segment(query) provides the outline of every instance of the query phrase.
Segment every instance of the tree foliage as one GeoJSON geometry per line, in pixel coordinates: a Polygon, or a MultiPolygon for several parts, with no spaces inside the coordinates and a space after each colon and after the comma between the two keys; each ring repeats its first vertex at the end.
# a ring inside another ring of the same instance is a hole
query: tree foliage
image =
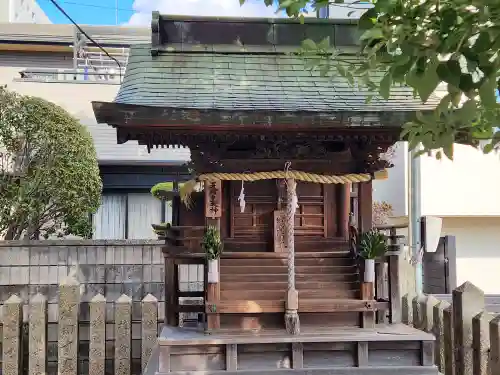
{"type": "MultiPolygon", "coordinates": [[[[392,86],[404,84],[412,88],[416,96],[425,103],[437,88],[442,88],[445,94],[437,108],[431,113],[419,113],[414,120],[404,125],[402,136],[408,140],[412,149],[423,144],[423,152],[440,148],[448,157],[452,157],[454,142],[471,144],[476,147],[483,146],[486,153],[500,146],[500,135],[496,127],[500,122],[500,113],[497,98],[500,82],[500,2],[496,0],[370,0],[372,7],[359,18],[361,64],[351,63],[326,39],[317,43],[311,40],[304,40],[300,53],[315,55],[320,52],[323,57],[315,60],[314,67],[319,69],[323,75],[333,74],[345,77],[351,84],[360,83],[384,98],[389,98],[392,86]],[[383,75],[382,79],[373,79],[373,72],[383,75]]],[[[318,9],[333,4],[354,9],[359,8],[359,0],[348,4],[341,0],[278,0],[279,8],[286,11],[288,16],[299,18],[306,8],[318,9]]],[[[274,3],[270,0],[263,0],[268,6],[274,3]]]]}
{"type": "Polygon", "coordinates": [[[100,196],[102,187],[96,155],[91,136],[84,126],[59,106],[39,98],[20,95],[10,91],[5,87],[0,88],[0,234],[6,239],[35,239],[56,235],[74,235],[88,237],[91,233],[90,214],[96,211],[100,203],[100,196]]]}

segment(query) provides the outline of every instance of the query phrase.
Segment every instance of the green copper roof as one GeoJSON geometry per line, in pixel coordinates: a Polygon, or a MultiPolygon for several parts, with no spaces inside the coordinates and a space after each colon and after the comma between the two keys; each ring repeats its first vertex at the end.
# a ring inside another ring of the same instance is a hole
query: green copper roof
{"type": "Polygon", "coordinates": [[[302,59],[286,54],[269,51],[269,53],[252,53],[249,47],[225,45],[171,45],[167,52],[162,52],[156,56],[151,56],[151,44],[132,46],[124,81],[114,102],[124,104],[170,108],[230,111],[245,111],[302,112],[331,113],[343,111],[356,112],[409,112],[434,108],[440,101],[435,97],[430,99],[425,105],[413,97],[411,91],[405,87],[393,88],[391,98],[387,100],[374,97],[370,104],[366,104],[367,91],[351,87],[346,80],[340,77],[331,78],[320,76],[319,72],[306,70],[302,59]]]}

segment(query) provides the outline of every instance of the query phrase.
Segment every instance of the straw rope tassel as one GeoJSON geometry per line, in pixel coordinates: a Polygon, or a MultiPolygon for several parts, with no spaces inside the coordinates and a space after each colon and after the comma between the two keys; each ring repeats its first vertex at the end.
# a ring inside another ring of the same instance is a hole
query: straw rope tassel
{"type": "Polygon", "coordinates": [[[295,287],[295,270],[294,237],[294,219],[296,207],[295,208],[296,200],[296,183],[294,179],[290,178],[286,180],[287,190],[287,200],[285,226],[285,230],[288,254],[287,264],[288,268],[288,285],[287,302],[285,316],[285,325],[287,333],[295,335],[300,334],[300,321],[298,313],[298,293],[295,287]]]}

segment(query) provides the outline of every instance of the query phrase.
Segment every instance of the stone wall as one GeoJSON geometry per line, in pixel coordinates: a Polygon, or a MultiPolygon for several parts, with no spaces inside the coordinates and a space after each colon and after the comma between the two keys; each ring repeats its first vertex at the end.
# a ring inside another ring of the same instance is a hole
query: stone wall
{"type": "MultiPolygon", "coordinates": [[[[58,332],[60,285],[69,276],[78,282],[79,293],[79,342],[80,364],[88,363],[89,338],[92,319],[91,300],[97,295],[105,299],[106,369],[112,368],[114,354],[116,302],[125,295],[130,302],[131,354],[136,370],[141,358],[141,334],[143,315],[143,298],[154,299],[158,309],[157,324],[162,325],[164,314],[164,273],[163,256],[161,249],[163,242],[150,240],[52,240],[50,241],[4,241],[0,243],[0,305],[0,321],[3,321],[4,313],[9,307],[4,304],[7,300],[14,301],[21,300],[23,322],[21,333],[23,345],[27,345],[30,318],[29,303],[36,303],[42,296],[46,303],[47,321],[47,354],[46,359],[50,370],[58,366],[58,332]]],[[[182,265],[179,270],[180,286],[181,290],[198,290],[203,283],[203,271],[198,265],[182,265]]],[[[23,353],[25,364],[28,360],[26,347],[23,353]]]]}
{"type": "Polygon", "coordinates": [[[133,302],[131,297],[123,294],[115,301],[109,301],[101,294],[94,295],[87,303],[82,302],[81,285],[72,274],[55,286],[59,297],[55,311],[58,323],[53,325],[47,321],[48,303],[46,296],[39,294],[32,296],[29,302],[13,294],[2,304],[1,349],[1,367],[3,375],[139,375],[149,359],[159,331],[160,321],[158,310],[158,300],[150,293],[138,303],[137,320],[133,316],[133,302]],[[23,309],[27,315],[29,320],[23,319],[23,309]]]}
{"type": "MultiPolygon", "coordinates": [[[[82,302],[86,303],[97,294],[103,294],[108,303],[116,301],[123,293],[132,299],[133,319],[140,319],[137,313],[141,300],[150,293],[159,301],[160,317],[163,317],[164,303],[164,277],[163,256],[161,252],[162,241],[153,240],[53,240],[49,241],[4,241],[0,243],[0,301],[4,301],[14,294],[27,302],[38,293],[47,297],[49,322],[55,322],[58,294],[58,284],[71,273],[81,285],[82,302]]],[[[197,266],[180,266],[180,287],[184,290],[195,290],[202,285],[203,271],[197,266]]]]}

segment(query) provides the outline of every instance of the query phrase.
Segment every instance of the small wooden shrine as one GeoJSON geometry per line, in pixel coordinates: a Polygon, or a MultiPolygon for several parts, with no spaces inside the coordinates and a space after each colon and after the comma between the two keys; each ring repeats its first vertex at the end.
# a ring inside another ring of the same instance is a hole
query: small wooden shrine
{"type": "Polygon", "coordinates": [[[426,110],[405,87],[395,89],[390,100],[365,101],[367,93],[353,88],[347,82],[304,69],[304,61],[292,53],[306,37],[318,42],[328,35],[332,44],[348,53],[355,50],[356,26],[324,20],[308,20],[303,24],[286,20],[248,19],[179,18],[154,14],[152,25],[152,44],[132,47],[124,80],[114,103],[93,102],[97,121],[116,127],[118,143],[134,140],[148,147],[190,147],[193,178],[174,199],[174,217],[166,230],[165,263],[166,325],[159,339],[159,362],[150,373],[215,374],[222,372],[254,373],[265,370],[299,373],[343,374],[348,370],[358,374],[438,374],[432,363],[432,336],[401,325],[397,252],[384,258],[389,262],[391,289],[389,299],[375,298],[373,283],[364,283],[351,244],[353,233],[372,229],[372,181],[391,166],[381,155],[398,139],[402,122],[417,110],[426,110]],[[204,290],[200,292],[180,292],[178,282],[179,264],[205,264],[204,290]],[[179,313],[192,311],[204,312],[203,328],[179,328],[179,313]],[[216,236],[210,239],[223,245],[212,259],[207,259],[202,243],[209,232],[216,236]],[[203,297],[203,306],[181,305],[181,297],[203,297]]]}

